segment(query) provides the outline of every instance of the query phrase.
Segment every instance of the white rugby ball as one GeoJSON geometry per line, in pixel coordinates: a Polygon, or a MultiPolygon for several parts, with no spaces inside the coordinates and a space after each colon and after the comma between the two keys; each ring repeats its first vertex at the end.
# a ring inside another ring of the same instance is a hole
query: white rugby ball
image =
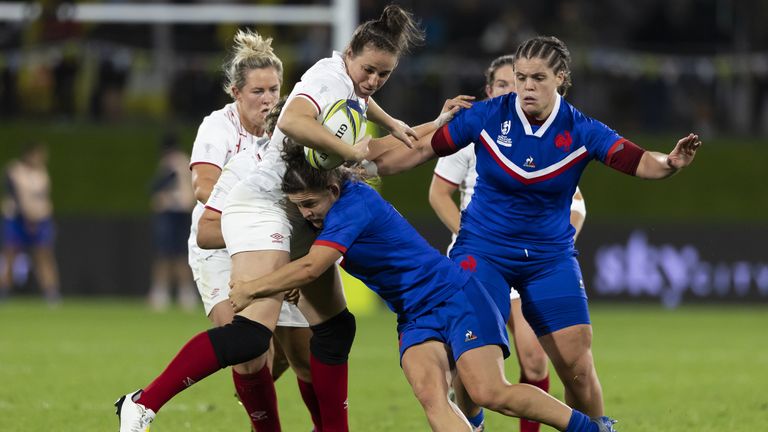
{"type": "MultiPolygon", "coordinates": [[[[358,101],[350,99],[343,99],[337,101],[329,106],[322,114],[321,120],[324,127],[334,135],[351,146],[365,135],[365,130],[366,120],[364,112],[358,101]]],[[[344,162],[343,158],[335,154],[316,150],[306,146],[304,150],[306,158],[310,165],[317,169],[328,170],[338,167],[344,162]]]]}

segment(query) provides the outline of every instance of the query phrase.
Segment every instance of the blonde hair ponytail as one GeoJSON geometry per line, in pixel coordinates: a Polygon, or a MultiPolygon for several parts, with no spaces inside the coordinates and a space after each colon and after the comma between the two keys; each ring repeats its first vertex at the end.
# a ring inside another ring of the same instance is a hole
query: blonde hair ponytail
{"type": "Polygon", "coordinates": [[[246,76],[247,72],[253,69],[259,69],[272,67],[277,71],[282,84],[283,69],[282,62],[274,53],[272,46],[272,38],[264,38],[256,32],[249,29],[240,29],[234,37],[234,42],[233,51],[229,60],[225,63],[224,68],[225,78],[224,91],[234,98],[235,96],[232,91],[232,86],[241,89],[245,83],[246,76]]]}

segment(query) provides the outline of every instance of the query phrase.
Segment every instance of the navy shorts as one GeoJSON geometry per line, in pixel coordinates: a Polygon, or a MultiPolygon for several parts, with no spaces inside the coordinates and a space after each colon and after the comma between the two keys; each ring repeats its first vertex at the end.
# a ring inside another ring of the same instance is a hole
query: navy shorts
{"type": "Polygon", "coordinates": [[[499,345],[505,358],[510,354],[509,343],[504,320],[487,292],[477,280],[470,278],[466,285],[431,310],[410,320],[398,325],[401,359],[406,350],[416,345],[432,340],[443,342],[449,346],[456,361],[465,351],[489,345],[499,345]]]}
{"type": "Polygon", "coordinates": [[[3,218],[3,239],[4,245],[20,249],[31,247],[52,247],[54,242],[55,234],[54,221],[50,218],[31,224],[26,222],[20,217],[15,218],[3,218]]]}
{"type": "Polygon", "coordinates": [[[540,254],[534,251],[508,249],[504,257],[494,256],[459,245],[454,247],[451,252],[451,258],[466,270],[472,272],[486,288],[503,315],[508,319],[510,305],[509,294],[511,285],[520,293],[523,313],[536,334],[540,337],[571,326],[581,324],[591,324],[587,303],[587,298],[580,268],[575,256],[575,252],[540,254]]]}
{"type": "Polygon", "coordinates": [[[188,249],[188,238],[190,234],[191,214],[186,212],[169,212],[156,213],[153,217],[153,231],[155,250],[158,255],[167,257],[178,256],[186,256],[188,249]]]}

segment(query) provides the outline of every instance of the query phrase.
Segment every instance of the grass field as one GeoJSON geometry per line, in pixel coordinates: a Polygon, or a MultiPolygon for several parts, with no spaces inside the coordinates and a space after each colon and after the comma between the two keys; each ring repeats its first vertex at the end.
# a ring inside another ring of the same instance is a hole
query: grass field
{"type": "MultiPolygon", "coordinates": [[[[596,337],[594,351],[605,394],[607,412],[620,420],[620,431],[768,431],[768,309],[757,307],[693,307],[670,311],[651,306],[595,304],[592,311],[596,337]]],[[[54,431],[100,431],[117,430],[112,402],[121,394],[142,387],[158,373],[186,339],[208,325],[203,315],[176,311],[160,314],[148,312],[139,302],[125,300],[99,301],[67,299],[63,306],[51,311],[38,301],[15,299],[0,306],[0,432],[54,431]]],[[[393,315],[382,310],[358,318],[358,333],[350,364],[350,422],[353,431],[420,431],[428,429],[420,407],[412,395],[398,365],[393,315]]],[[[248,427],[243,413],[234,400],[229,372],[221,372],[192,387],[165,406],[153,425],[153,431],[247,431],[248,427]]],[[[284,431],[309,432],[310,422],[297,391],[293,375],[289,372],[277,382],[284,431]]],[[[487,417],[487,431],[517,431],[517,421],[492,414],[487,417]]],[[[515,363],[508,361],[508,376],[516,381],[518,374],[515,363]]],[[[562,399],[562,388],[554,378],[552,394],[562,399]]]]}

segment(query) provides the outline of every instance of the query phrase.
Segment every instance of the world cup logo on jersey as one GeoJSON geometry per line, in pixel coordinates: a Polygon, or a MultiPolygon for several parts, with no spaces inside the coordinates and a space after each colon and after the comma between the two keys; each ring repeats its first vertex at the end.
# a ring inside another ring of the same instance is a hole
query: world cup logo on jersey
{"type": "Polygon", "coordinates": [[[497,136],[497,144],[503,146],[507,147],[511,147],[512,143],[511,139],[507,135],[511,129],[511,120],[506,120],[501,125],[501,134],[497,136]]]}
{"type": "Polygon", "coordinates": [[[507,135],[509,132],[511,128],[511,122],[510,120],[506,120],[508,121],[503,122],[501,126],[501,132],[503,135],[507,135]]]}

